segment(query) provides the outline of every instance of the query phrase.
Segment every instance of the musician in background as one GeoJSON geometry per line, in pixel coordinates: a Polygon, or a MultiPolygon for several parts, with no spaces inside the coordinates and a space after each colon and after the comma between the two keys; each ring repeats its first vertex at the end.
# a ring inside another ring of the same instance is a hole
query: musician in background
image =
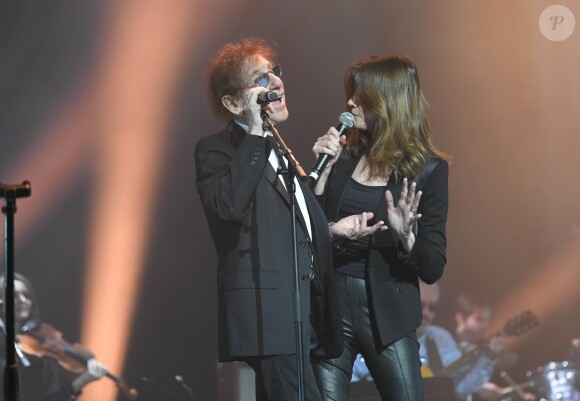
{"type": "MultiPolygon", "coordinates": [[[[455,333],[455,337],[461,349],[464,353],[472,350],[487,341],[486,336],[491,321],[493,309],[490,301],[482,297],[479,297],[474,294],[467,294],[463,293],[458,296],[456,304],[455,318],[456,324],[455,333]]],[[[506,369],[516,364],[518,358],[516,354],[510,351],[504,350],[499,354],[495,369],[506,369]]]]}
{"type": "MultiPolygon", "coordinates": [[[[92,381],[97,380],[104,376],[106,372],[106,367],[94,359],[89,360],[86,370],[77,376],[71,376],[58,365],[57,361],[48,357],[41,358],[19,352],[17,357],[19,366],[19,400],[24,401],[63,401],[75,399],[81,392],[82,388],[92,381]]],[[[32,320],[39,320],[40,316],[39,308],[34,289],[30,281],[22,275],[15,273],[14,288],[14,305],[15,331],[18,335],[26,323],[32,320]]],[[[3,275],[0,279],[0,299],[2,303],[0,313],[2,332],[0,343],[0,369],[4,372],[5,362],[6,338],[5,334],[4,287],[4,279],[3,275]]],[[[4,383],[0,381],[0,394],[4,394],[4,383]]]]}
{"type": "Polygon", "coordinates": [[[440,288],[438,284],[428,285],[420,281],[421,299],[423,316],[422,323],[418,331],[418,338],[420,345],[420,354],[423,364],[429,368],[435,376],[448,376],[453,379],[458,399],[469,399],[471,394],[481,389],[491,378],[498,355],[503,350],[505,342],[503,336],[496,336],[491,339],[487,348],[475,358],[468,361],[460,366],[452,364],[462,358],[463,354],[457,342],[449,331],[442,327],[433,324],[440,298],[440,288]],[[453,369],[453,365],[458,367],[453,369]]]}
{"type": "MultiPolygon", "coordinates": [[[[491,342],[496,340],[494,336],[489,340],[486,337],[492,317],[493,310],[491,301],[473,294],[464,294],[459,295],[457,299],[455,317],[456,324],[455,337],[461,350],[465,354],[471,352],[477,348],[483,346],[489,341],[491,348],[491,342]]],[[[495,383],[488,381],[473,395],[473,400],[490,401],[497,401],[502,400],[507,397],[502,387],[495,383]]],[[[517,355],[513,352],[504,349],[497,353],[495,360],[495,371],[504,370],[514,365],[517,361],[517,355]]],[[[525,400],[533,400],[537,397],[530,393],[525,393],[525,400]]]]}

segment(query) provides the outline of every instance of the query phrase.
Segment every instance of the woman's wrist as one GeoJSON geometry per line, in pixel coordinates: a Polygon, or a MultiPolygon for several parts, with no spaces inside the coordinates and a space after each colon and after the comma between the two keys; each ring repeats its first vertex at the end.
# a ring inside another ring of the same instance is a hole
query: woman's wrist
{"type": "Polygon", "coordinates": [[[314,194],[318,196],[323,194],[326,184],[326,182],[329,176],[330,172],[330,168],[326,167],[320,175],[313,190],[314,194]]]}
{"type": "Polygon", "coordinates": [[[332,229],[336,222],[329,222],[328,225],[329,233],[332,240],[334,240],[335,236],[332,229]]]}
{"type": "Polygon", "coordinates": [[[336,222],[329,222],[328,224],[332,247],[336,249],[341,249],[344,244],[345,240],[347,239],[337,233],[333,232],[333,227],[335,226],[336,222]]]}
{"type": "Polygon", "coordinates": [[[406,252],[409,253],[411,252],[416,239],[414,234],[412,231],[407,234],[400,234],[398,235],[402,245],[406,252]]]}

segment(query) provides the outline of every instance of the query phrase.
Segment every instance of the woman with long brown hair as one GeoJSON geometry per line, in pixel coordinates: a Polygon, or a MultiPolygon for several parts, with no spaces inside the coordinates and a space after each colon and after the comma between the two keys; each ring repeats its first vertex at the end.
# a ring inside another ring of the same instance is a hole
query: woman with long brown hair
{"type": "Polygon", "coordinates": [[[377,221],[383,220],[389,229],[354,241],[347,240],[335,245],[333,260],[344,328],[344,352],[340,357],[315,363],[315,369],[324,400],[346,401],[356,354],[362,354],[383,401],[419,401],[423,399],[419,352],[416,330],[422,322],[418,278],[430,284],[441,278],[446,260],[446,240],[445,231],[448,201],[448,157],[435,149],[430,136],[425,101],[420,89],[416,66],[407,56],[372,56],[353,62],[345,74],[345,91],[348,108],[354,118],[354,132],[342,136],[332,127],[313,146],[314,155],[329,154],[331,158],[316,185],[315,192],[330,221],[337,221],[342,216],[369,210],[373,211],[377,221]]]}

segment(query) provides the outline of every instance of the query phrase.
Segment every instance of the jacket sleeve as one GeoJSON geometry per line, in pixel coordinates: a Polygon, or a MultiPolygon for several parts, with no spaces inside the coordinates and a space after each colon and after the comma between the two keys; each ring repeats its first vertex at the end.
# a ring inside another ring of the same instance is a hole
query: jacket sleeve
{"type": "Polygon", "coordinates": [[[446,263],[446,225],[448,210],[448,163],[442,160],[432,172],[422,189],[422,195],[418,210],[422,216],[418,223],[418,233],[413,248],[407,255],[399,242],[398,250],[399,255],[407,265],[414,269],[422,280],[429,284],[433,283],[441,277],[446,263]]]}
{"type": "Polygon", "coordinates": [[[195,150],[195,159],[197,176],[196,187],[201,199],[203,207],[207,214],[221,221],[234,222],[242,222],[249,211],[253,201],[256,190],[264,171],[267,161],[266,149],[269,149],[266,138],[246,134],[237,151],[228,140],[228,136],[219,134],[201,139],[197,144],[195,150]]]}

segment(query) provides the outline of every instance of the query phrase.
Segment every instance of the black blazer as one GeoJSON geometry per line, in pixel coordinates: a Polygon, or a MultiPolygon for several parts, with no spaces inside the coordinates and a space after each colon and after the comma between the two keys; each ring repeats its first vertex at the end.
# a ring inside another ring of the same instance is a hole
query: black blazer
{"type": "MultiPolygon", "coordinates": [[[[418,234],[411,253],[407,254],[395,235],[389,230],[374,235],[371,239],[366,272],[367,286],[369,293],[371,315],[378,332],[377,347],[381,348],[416,330],[421,323],[422,313],[419,293],[418,278],[428,283],[433,283],[441,277],[446,261],[446,238],[445,233],[448,205],[448,165],[446,161],[440,160],[422,187],[423,193],[418,210],[423,216],[418,222],[418,234]]],[[[352,175],[361,157],[351,157],[344,151],[333,166],[323,195],[318,198],[329,220],[336,221],[340,202],[347,181],[352,175]]],[[[383,220],[388,224],[386,198],[382,197],[374,216],[377,221],[383,220]]],[[[402,184],[390,177],[386,187],[393,194],[394,202],[398,201],[402,184]]]]}
{"type": "MultiPolygon", "coordinates": [[[[249,135],[232,120],[226,129],[218,133],[201,139],[196,145],[195,154],[197,177],[196,184],[219,259],[217,279],[218,288],[219,354],[220,361],[238,360],[253,356],[295,354],[295,340],[293,306],[294,274],[291,241],[291,221],[288,193],[279,181],[268,160],[271,148],[270,139],[249,135]]],[[[300,183],[307,204],[312,226],[312,245],[303,218],[297,207],[298,262],[300,273],[302,314],[306,331],[309,316],[320,346],[314,350],[319,357],[335,357],[342,353],[342,325],[331,263],[331,244],[326,217],[308,186],[300,183]],[[313,251],[317,274],[311,281],[310,256],[313,251]]]]}

